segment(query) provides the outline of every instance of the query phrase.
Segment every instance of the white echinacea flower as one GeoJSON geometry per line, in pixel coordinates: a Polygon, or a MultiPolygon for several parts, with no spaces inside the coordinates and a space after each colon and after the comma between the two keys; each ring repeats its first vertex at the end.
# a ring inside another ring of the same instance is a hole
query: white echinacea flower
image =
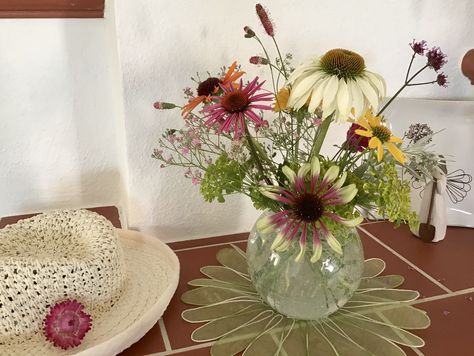
{"type": "Polygon", "coordinates": [[[339,121],[345,122],[351,113],[357,118],[362,115],[370,108],[377,113],[380,100],[385,96],[386,88],[384,79],[379,75],[365,69],[364,59],[357,53],[344,49],[334,49],[329,51],[321,57],[311,59],[301,65],[289,76],[288,83],[291,87],[288,106],[297,111],[308,102],[308,112],[313,113],[321,106],[323,119],[334,113],[334,118],[339,121]]]}

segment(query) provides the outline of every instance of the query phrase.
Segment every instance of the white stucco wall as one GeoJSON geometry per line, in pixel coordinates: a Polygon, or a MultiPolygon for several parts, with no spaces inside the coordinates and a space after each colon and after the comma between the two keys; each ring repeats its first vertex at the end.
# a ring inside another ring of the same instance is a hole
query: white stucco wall
{"type": "MultiPolygon", "coordinates": [[[[131,226],[154,233],[166,240],[173,240],[235,232],[248,230],[256,216],[247,199],[236,197],[223,205],[205,203],[199,195],[198,188],[182,177],[182,171],[174,168],[159,169],[160,162],[149,158],[164,128],[181,124],[178,111],[160,113],[151,108],[155,100],[182,101],[182,88],[191,84],[189,77],[199,71],[205,79],[205,70],[214,72],[223,64],[230,64],[234,59],[242,63],[249,75],[263,75],[263,69],[247,65],[248,57],[262,53],[255,41],[243,38],[243,26],[248,25],[257,31],[263,32],[254,11],[255,1],[210,1],[206,0],[183,1],[143,0],[139,2],[116,0],[117,38],[123,74],[125,109],[125,124],[128,152],[129,174],[129,220],[131,226]]],[[[474,91],[458,70],[461,57],[473,44],[466,39],[474,37],[472,23],[474,8],[471,0],[446,1],[438,0],[400,1],[356,0],[337,2],[328,0],[312,1],[289,1],[275,0],[267,3],[276,25],[277,38],[283,51],[292,51],[296,62],[336,47],[343,47],[355,50],[365,57],[367,66],[385,77],[388,84],[388,95],[392,95],[402,82],[411,54],[408,44],[414,38],[427,40],[431,46],[440,46],[449,56],[449,62],[445,69],[451,83],[447,90],[435,86],[413,88],[403,92],[405,97],[472,100],[474,91]]],[[[335,138],[344,131],[341,127],[330,134],[335,138]]],[[[262,37],[270,48],[272,44],[264,34],[262,37]]]]}
{"type": "MultiPolygon", "coordinates": [[[[204,203],[195,186],[183,177],[183,171],[175,168],[159,169],[160,162],[149,158],[163,129],[180,124],[179,112],[157,112],[151,105],[157,100],[181,101],[184,87],[192,84],[189,77],[199,71],[205,79],[205,70],[216,72],[221,65],[237,60],[243,64],[248,74],[266,77],[264,69],[247,64],[248,57],[262,52],[255,41],[243,38],[243,26],[248,25],[257,31],[271,50],[271,42],[264,34],[255,14],[253,1],[212,1],[116,0],[116,12],[111,0],[107,4],[106,19],[93,20],[0,20],[0,161],[0,216],[25,213],[53,208],[117,204],[127,211],[130,227],[152,232],[167,241],[245,231],[249,229],[257,214],[245,198],[234,196],[225,205],[204,203]]],[[[461,57],[473,44],[466,39],[474,38],[471,22],[474,15],[473,3],[469,0],[446,1],[436,0],[398,1],[356,0],[337,2],[326,0],[297,2],[274,0],[266,3],[276,24],[277,37],[283,51],[292,51],[296,63],[334,47],[347,47],[363,55],[369,68],[382,74],[388,82],[388,95],[392,95],[402,82],[410,52],[408,45],[412,38],[425,39],[432,45],[438,45],[450,56],[445,71],[449,75],[450,87],[445,90],[436,86],[409,89],[402,95],[416,98],[473,100],[474,89],[458,70],[461,57]]],[[[443,105],[443,110],[425,110],[429,102],[422,101],[409,104],[422,117],[430,114],[429,122],[442,123],[450,106],[459,108],[455,101],[443,105]]],[[[329,135],[336,140],[346,130],[336,127],[329,135]]],[[[468,104],[458,116],[467,120],[472,106],[468,104]]],[[[393,113],[404,113],[400,108],[393,113]]]]}
{"type": "Polygon", "coordinates": [[[121,95],[116,47],[114,18],[107,13],[105,19],[76,20],[72,19],[0,19],[0,157],[0,216],[11,215],[65,207],[80,207],[121,204],[122,189],[121,175],[124,165],[123,141],[121,143],[121,95]]]}

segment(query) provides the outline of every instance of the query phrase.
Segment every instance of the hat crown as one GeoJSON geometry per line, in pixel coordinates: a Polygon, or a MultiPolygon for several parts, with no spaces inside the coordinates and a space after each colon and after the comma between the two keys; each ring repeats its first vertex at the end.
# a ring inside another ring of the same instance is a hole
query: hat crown
{"type": "Polygon", "coordinates": [[[108,310],[121,295],[126,273],[123,258],[123,252],[117,238],[117,234],[110,222],[98,214],[85,210],[62,210],[42,214],[6,227],[0,230],[0,344],[20,342],[41,330],[43,320],[51,306],[66,299],[75,299],[84,304],[88,312],[93,317],[108,310]]]}

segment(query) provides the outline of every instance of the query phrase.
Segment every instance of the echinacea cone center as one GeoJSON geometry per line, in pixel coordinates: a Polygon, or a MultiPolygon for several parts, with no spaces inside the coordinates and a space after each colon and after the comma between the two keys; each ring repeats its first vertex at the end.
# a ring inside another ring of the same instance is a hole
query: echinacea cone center
{"type": "Polygon", "coordinates": [[[239,112],[244,111],[247,107],[249,102],[248,98],[246,94],[240,90],[227,93],[222,99],[221,104],[224,109],[228,112],[239,112]]]}
{"type": "Polygon", "coordinates": [[[314,194],[310,193],[304,193],[297,196],[294,203],[293,210],[297,218],[303,221],[308,222],[313,222],[318,221],[323,214],[324,210],[324,205],[320,198],[314,194]]]}
{"type": "Polygon", "coordinates": [[[335,75],[341,78],[353,78],[359,76],[364,71],[365,67],[365,63],[363,57],[356,53],[352,51],[344,49],[334,49],[329,51],[324,55],[322,57],[320,61],[321,63],[322,70],[331,75],[335,75]]]}
{"type": "Polygon", "coordinates": [[[377,126],[372,128],[372,132],[373,136],[378,138],[382,143],[384,143],[390,140],[391,135],[391,131],[387,128],[384,126],[377,126]]]}
{"type": "Polygon", "coordinates": [[[198,96],[208,96],[214,93],[219,86],[222,82],[219,78],[211,77],[207,79],[200,83],[197,89],[198,96]]]}

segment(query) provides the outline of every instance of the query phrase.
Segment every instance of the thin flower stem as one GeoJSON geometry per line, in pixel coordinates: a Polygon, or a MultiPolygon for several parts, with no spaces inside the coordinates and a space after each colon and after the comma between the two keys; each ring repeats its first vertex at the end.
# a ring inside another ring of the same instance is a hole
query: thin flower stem
{"type": "Polygon", "coordinates": [[[270,186],[272,184],[271,180],[265,175],[265,172],[259,156],[255,147],[255,145],[249,131],[246,123],[244,121],[245,132],[245,136],[247,140],[250,152],[254,159],[256,163],[257,167],[266,183],[270,186]]]}
{"type": "Polygon", "coordinates": [[[270,66],[280,73],[280,74],[284,75],[284,73],[279,69],[281,68],[279,68],[273,64],[269,63],[269,67],[270,66]]]}
{"type": "Polygon", "coordinates": [[[433,80],[435,81],[426,82],[418,83],[409,84],[406,86],[415,86],[424,85],[433,84],[437,82],[437,80],[433,80]]]}
{"type": "MultiPolygon", "coordinates": [[[[265,47],[259,38],[256,35],[252,38],[254,38],[258,41],[262,48],[269,63],[271,63],[271,60],[265,47]]],[[[272,80],[274,92],[276,96],[277,90],[276,84],[275,82],[273,70],[272,71],[272,66],[269,66],[272,80]]]]}
{"type": "Polygon", "coordinates": [[[383,107],[377,114],[376,116],[380,116],[385,110],[401,92],[408,86],[411,81],[425,69],[429,66],[427,64],[424,66],[418,71],[407,81],[404,84],[392,97],[383,107]]]}
{"type": "Polygon", "coordinates": [[[409,74],[411,70],[411,67],[413,63],[416,53],[413,53],[408,69],[406,74],[405,83],[408,81],[409,74]]]}
{"type": "Polygon", "coordinates": [[[272,37],[272,39],[274,43],[276,48],[281,62],[281,66],[283,70],[285,79],[288,79],[288,75],[285,68],[284,61],[281,54],[279,47],[275,39],[275,37],[272,37]]]}

